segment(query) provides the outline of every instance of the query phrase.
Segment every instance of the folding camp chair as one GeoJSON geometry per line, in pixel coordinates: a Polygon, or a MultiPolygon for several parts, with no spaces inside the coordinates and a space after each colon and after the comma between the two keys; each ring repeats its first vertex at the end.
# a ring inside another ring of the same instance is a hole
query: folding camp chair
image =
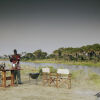
{"type": "Polygon", "coordinates": [[[47,82],[48,85],[50,85],[50,68],[42,68],[42,78],[43,84],[44,86],[47,82]]]}
{"type": "Polygon", "coordinates": [[[58,74],[56,73],[50,73],[49,76],[50,74],[49,86],[55,85],[57,87],[58,78],[57,80],[58,74]]]}
{"type": "Polygon", "coordinates": [[[70,90],[71,86],[71,74],[70,74],[68,69],[57,69],[57,73],[56,84],[57,88],[58,87],[65,83],[66,86],[67,84],[67,86],[70,90]]]}

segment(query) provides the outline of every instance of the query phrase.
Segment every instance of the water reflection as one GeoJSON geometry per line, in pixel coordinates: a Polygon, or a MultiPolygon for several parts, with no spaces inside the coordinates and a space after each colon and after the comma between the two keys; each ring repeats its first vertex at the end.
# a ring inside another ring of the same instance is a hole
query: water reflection
{"type": "MultiPolygon", "coordinates": [[[[23,65],[31,66],[37,68],[43,66],[53,66],[55,68],[67,68],[71,71],[80,70],[84,70],[84,72],[88,73],[88,71],[94,72],[98,74],[100,74],[100,68],[98,67],[91,67],[93,66],[89,67],[87,66],[73,65],[60,64],[50,63],[40,63],[26,62],[21,62],[22,66],[23,65]]],[[[5,62],[7,64],[12,64],[8,61],[0,61],[0,63],[5,62]]]]}

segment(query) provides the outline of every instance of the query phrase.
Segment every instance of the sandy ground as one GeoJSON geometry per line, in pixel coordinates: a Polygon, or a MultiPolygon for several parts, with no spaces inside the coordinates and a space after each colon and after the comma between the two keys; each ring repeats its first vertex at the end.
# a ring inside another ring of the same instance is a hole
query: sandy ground
{"type": "Polygon", "coordinates": [[[22,79],[23,83],[24,84],[13,87],[9,87],[5,88],[0,87],[0,100],[96,100],[96,97],[94,96],[98,91],[99,93],[99,89],[96,89],[88,87],[81,87],[80,84],[76,86],[75,87],[75,83],[74,86],[72,82],[72,88],[70,89],[64,88],[66,87],[57,88],[53,86],[49,87],[50,86],[43,86],[41,81],[39,78],[38,83],[39,84],[36,84],[36,80],[30,80],[29,82],[28,76],[24,76],[22,79]]]}
{"type": "MultiPolygon", "coordinates": [[[[50,87],[46,85],[44,86],[43,87],[41,78],[40,76],[37,83],[39,84],[36,84],[36,80],[31,79],[29,82],[29,75],[28,77],[29,72],[33,72],[34,71],[32,67],[25,67],[24,65],[23,69],[25,69],[21,71],[21,75],[23,84],[13,87],[9,87],[5,88],[0,87],[0,100],[96,100],[96,96],[94,96],[95,94],[99,92],[100,88],[100,87],[95,86],[91,84],[92,85],[88,85],[86,81],[86,80],[79,78],[77,82],[77,79],[75,82],[75,80],[73,81],[72,79],[72,87],[71,89],[67,89],[67,87],[62,86],[64,87],[57,88],[53,85],[50,87]]],[[[6,82],[10,83],[10,81],[8,81],[6,82]]]]}

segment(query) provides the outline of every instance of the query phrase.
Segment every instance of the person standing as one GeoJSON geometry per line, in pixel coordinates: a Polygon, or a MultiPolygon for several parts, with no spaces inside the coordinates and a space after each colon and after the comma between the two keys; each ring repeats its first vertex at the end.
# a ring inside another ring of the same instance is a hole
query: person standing
{"type": "MultiPolygon", "coordinates": [[[[12,61],[12,67],[16,69],[20,68],[20,58],[21,58],[19,54],[17,54],[17,50],[15,48],[14,51],[14,56],[13,54],[10,58],[9,56],[10,60],[11,63],[12,61]]],[[[15,70],[14,73],[14,78],[15,82],[14,80],[15,84],[17,84],[15,83],[22,84],[21,79],[21,77],[20,70],[15,70]]]]}

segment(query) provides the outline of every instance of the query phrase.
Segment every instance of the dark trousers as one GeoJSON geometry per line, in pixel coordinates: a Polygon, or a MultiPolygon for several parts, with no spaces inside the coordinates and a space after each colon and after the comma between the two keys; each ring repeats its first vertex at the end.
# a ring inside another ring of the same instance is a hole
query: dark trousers
{"type": "Polygon", "coordinates": [[[14,77],[15,83],[21,84],[19,83],[21,83],[21,79],[20,70],[15,70],[14,73],[14,77]]]}

